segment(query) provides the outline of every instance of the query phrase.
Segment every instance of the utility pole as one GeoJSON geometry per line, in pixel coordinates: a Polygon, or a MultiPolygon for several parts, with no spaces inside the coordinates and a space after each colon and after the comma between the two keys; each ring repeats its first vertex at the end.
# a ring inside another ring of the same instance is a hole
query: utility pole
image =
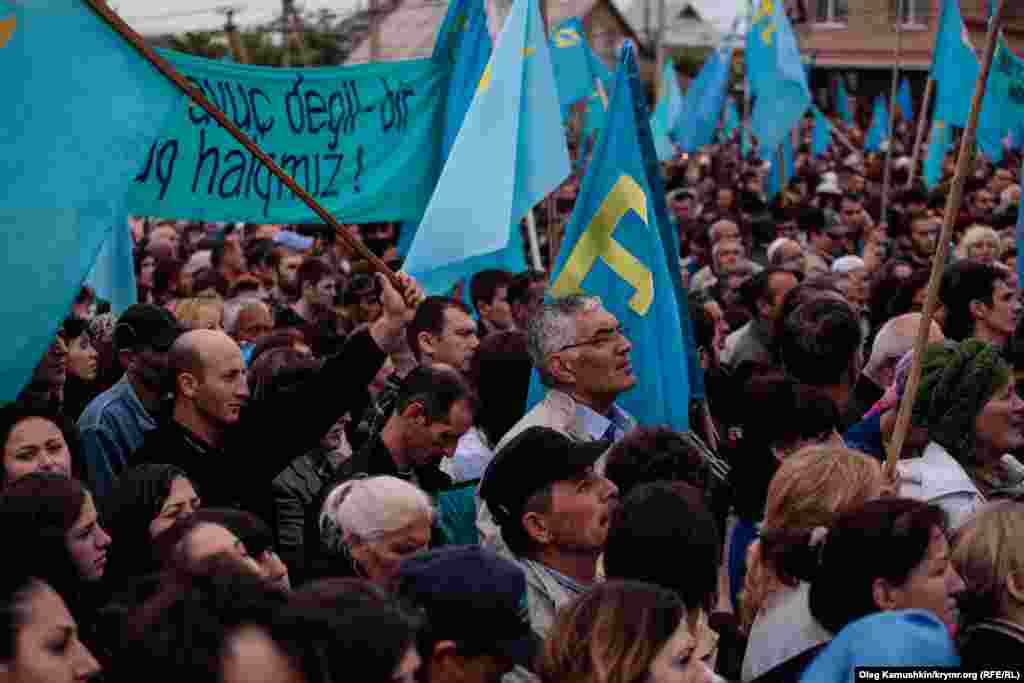
{"type": "Polygon", "coordinates": [[[237,6],[225,6],[217,9],[218,13],[225,15],[225,23],[224,30],[232,57],[236,62],[244,64],[249,63],[247,52],[236,25],[234,21],[234,16],[244,8],[237,6]]]}

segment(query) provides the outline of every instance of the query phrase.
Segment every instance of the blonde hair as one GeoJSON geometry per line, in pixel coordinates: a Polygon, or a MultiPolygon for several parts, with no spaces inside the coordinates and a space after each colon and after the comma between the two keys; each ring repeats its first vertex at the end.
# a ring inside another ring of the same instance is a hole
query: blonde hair
{"type": "Polygon", "coordinates": [[[611,581],[598,585],[559,611],[544,644],[539,673],[543,683],[630,683],[644,678],[659,651],[675,632],[686,615],[686,608],[675,593],[652,584],[624,581],[611,581]]]}
{"type": "Polygon", "coordinates": [[[224,305],[222,299],[210,297],[197,297],[179,300],[176,304],[174,310],[175,317],[180,324],[190,329],[196,329],[201,321],[204,312],[215,311],[219,313],[223,321],[224,305]]]}
{"type": "Polygon", "coordinates": [[[1024,549],[1019,542],[1024,536],[1024,503],[1013,501],[1000,501],[984,507],[961,531],[951,558],[967,587],[962,607],[968,622],[1004,617],[1010,612],[1014,599],[1008,588],[1009,577],[1015,575],[1024,583],[1024,549]]]}
{"type": "Polygon", "coordinates": [[[995,243],[998,252],[1001,245],[998,233],[991,227],[979,224],[974,224],[967,229],[962,238],[957,250],[957,256],[962,259],[969,258],[969,251],[971,247],[985,240],[989,240],[995,243]]]}
{"type": "MultiPolygon", "coordinates": [[[[775,537],[799,537],[803,534],[810,534],[817,527],[829,527],[838,515],[858,508],[866,502],[879,496],[885,483],[880,463],[866,454],[840,446],[814,445],[802,449],[782,463],[769,485],[765,514],[761,534],[766,541],[775,537]]],[[[742,613],[742,623],[748,627],[769,598],[788,585],[793,585],[793,580],[780,574],[774,562],[768,557],[760,541],[752,545],[748,554],[742,613]]]]}
{"type": "Polygon", "coordinates": [[[433,512],[431,500],[427,494],[416,486],[394,476],[378,476],[351,480],[342,483],[329,493],[322,507],[319,519],[321,535],[326,546],[335,552],[340,551],[342,544],[352,546],[376,541],[388,534],[404,529],[412,523],[425,517],[432,522],[433,512]]]}

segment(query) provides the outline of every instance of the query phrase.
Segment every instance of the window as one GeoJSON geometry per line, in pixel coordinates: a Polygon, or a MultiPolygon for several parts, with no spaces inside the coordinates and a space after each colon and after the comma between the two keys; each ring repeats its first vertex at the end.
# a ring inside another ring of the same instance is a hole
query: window
{"type": "Polygon", "coordinates": [[[821,24],[846,24],[848,17],[848,0],[815,0],[815,22],[821,24]]]}
{"type": "Polygon", "coordinates": [[[903,25],[908,26],[923,27],[927,25],[931,15],[931,11],[930,0],[890,0],[890,16],[894,21],[900,10],[901,1],[903,6],[903,11],[901,19],[903,25]]]}

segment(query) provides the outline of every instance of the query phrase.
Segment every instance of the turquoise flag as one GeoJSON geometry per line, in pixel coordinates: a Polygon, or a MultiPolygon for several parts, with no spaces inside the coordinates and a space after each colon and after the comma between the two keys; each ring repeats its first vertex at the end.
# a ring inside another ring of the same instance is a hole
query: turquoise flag
{"type": "Polygon", "coordinates": [[[726,94],[732,59],[732,53],[730,49],[721,50],[715,49],[708,57],[697,76],[688,88],[682,104],[682,114],[676,119],[672,132],[672,137],[683,152],[695,153],[713,141],[718,125],[726,94]]]}
{"type": "Polygon", "coordinates": [[[418,278],[428,293],[446,293],[458,279],[471,273],[469,260],[508,248],[512,230],[535,204],[554,189],[570,174],[570,163],[547,43],[535,0],[516,0],[481,80],[404,263],[404,270],[418,278]]]}
{"type": "Polygon", "coordinates": [[[768,150],[776,149],[783,139],[800,121],[812,102],[797,43],[789,20],[785,14],[783,3],[775,0],[759,0],[758,9],[753,18],[747,39],[746,67],[754,103],[752,115],[752,128],[762,148],[768,150]]]}
{"type": "MultiPolygon", "coordinates": [[[[448,65],[451,71],[447,81],[443,130],[439,152],[441,166],[445,162],[472,100],[473,95],[491,56],[492,43],[488,28],[484,0],[452,0],[439,31],[432,58],[436,63],[448,65]]],[[[405,259],[418,227],[418,220],[406,222],[401,227],[397,250],[399,258],[405,259]]]]}
{"type": "Polygon", "coordinates": [[[660,92],[660,97],[650,122],[654,138],[658,161],[667,161],[673,158],[675,154],[671,133],[676,122],[682,113],[683,101],[673,60],[669,58],[665,62],[661,79],[660,92]]]}
{"type": "Polygon", "coordinates": [[[932,61],[931,76],[935,81],[933,119],[962,127],[966,125],[974,87],[980,72],[980,66],[960,11],[958,0],[943,0],[942,11],[932,61]]]}
{"type": "Polygon", "coordinates": [[[572,17],[563,21],[551,30],[549,43],[552,65],[563,112],[567,112],[570,107],[580,100],[590,96],[595,91],[595,79],[604,76],[607,81],[607,70],[590,48],[581,22],[578,17],[572,17]]]}
{"type": "Polygon", "coordinates": [[[732,139],[736,132],[740,127],[740,118],[733,98],[729,97],[726,104],[725,112],[722,131],[722,139],[727,141],[732,139]]]}
{"type": "Polygon", "coordinates": [[[812,157],[819,157],[826,153],[831,143],[831,139],[833,128],[831,121],[816,107],[813,108],[814,118],[814,126],[812,138],[812,157]]]}
{"type": "Polygon", "coordinates": [[[888,139],[889,131],[889,114],[883,97],[880,95],[875,98],[872,124],[866,135],[864,148],[866,152],[876,152],[881,151],[883,143],[888,139]]]}
{"type": "Polygon", "coordinates": [[[944,160],[950,145],[951,138],[947,124],[939,120],[934,120],[932,127],[929,142],[923,166],[923,174],[926,185],[929,189],[933,189],[942,181],[944,160]]]}
{"type": "Polygon", "coordinates": [[[914,121],[913,97],[909,82],[905,77],[901,83],[897,96],[897,105],[905,121],[914,121]]]}
{"type": "Polygon", "coordinates": [[[996,163],[1000,162],[1004,154],[1003,141],[1009,133],[1024,123],[1024,61],[1020,60],[1006,42],[1005,37],[1001,35],[998,40],[978,128],[978,144],[980,150],[996,163]]]}
{"type": "Polygon", "coordinates": [[[643,424],[666,425],[683,432],[688,429],[689,386],[685,348],[676,293],[665,256],[657,212],[637,128],[648,125],[645,116],[638,116],[630,76],[636,69],[631,45],[627,44],[620,59],[608,110],[608,124],[599,138],[580,191],[553,274],[550,296],[559,297],[581,291],[601,297],[605,307],[620,320],[632,344],[631,361],[640,383],[620,398],[619,403],[643,424]]]}
{"type": "Polygon", "coordinates": [[[127,222],[113,225],[109,238],[104,243],[92,269],[85,282],[93,288],[98,298],[109,302],[113,313],[118,315],[131,305],[137,302],[137,289],[134,268],[133,250],[134,246],[127,222]]]}
{"type": "Polygon", "coordinates": [[[184,111],[184,96],[80,0],[39,0],[15,3],[0,0],[0,72],[4,85],[0,106],[0,244],[5,260],[3,275],[7,296],[3,314],[4,342],[0,347],[0,400],[15,399],[48,347],[114,225],[123,230],[127,219],[126,201],[132,178],[141,166],[150,145],[170,111],[184,111]]]}
{"type": "Polygon", "coordinates": [[[850,125],[854,125],[854,119],[850,104],[850,99],[846,87],[844,78],[841,75],[836,77],[836,100],[835,102],[836,112],[845,124],[850,125]]]}

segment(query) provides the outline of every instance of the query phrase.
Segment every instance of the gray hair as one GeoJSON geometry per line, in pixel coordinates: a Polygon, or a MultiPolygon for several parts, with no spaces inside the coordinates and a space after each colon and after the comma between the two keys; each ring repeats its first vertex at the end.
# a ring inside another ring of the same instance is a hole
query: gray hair
{"type": "Polygon", "coordinates": [[[224,308],[224,326],[225,330],[231,337],[236,338],[239,331],[239,323],[242,313],[251,308],[261,307],[270,312],[269,306],[254,295],[248,294],[225,303],[224,308]]]}
{"type": "Polygon", "coordinates": [[[393,476],[377,476],[350,480],[342,483],[330,492],[323,505],[319,517],[319,525],[323,542],[334,553],[340,552],[342,547],[376,542],[386,535],[402,529],[419,519],[433,520],[433,507],[428,495],[415,485],[393,476]]]}
{"type": "Polygon", "coordinates": [[[542,383],[551,387],[554,382],[547,371],[546,364],[547,358],[553,353],[577,341],[577,328],[575,316],[579,313],[600,308],[602,304],[600,298],[583,294],[574,294],[544,303],[527,324],[527,349],[534,366],[538,369],[542,383]]]}

